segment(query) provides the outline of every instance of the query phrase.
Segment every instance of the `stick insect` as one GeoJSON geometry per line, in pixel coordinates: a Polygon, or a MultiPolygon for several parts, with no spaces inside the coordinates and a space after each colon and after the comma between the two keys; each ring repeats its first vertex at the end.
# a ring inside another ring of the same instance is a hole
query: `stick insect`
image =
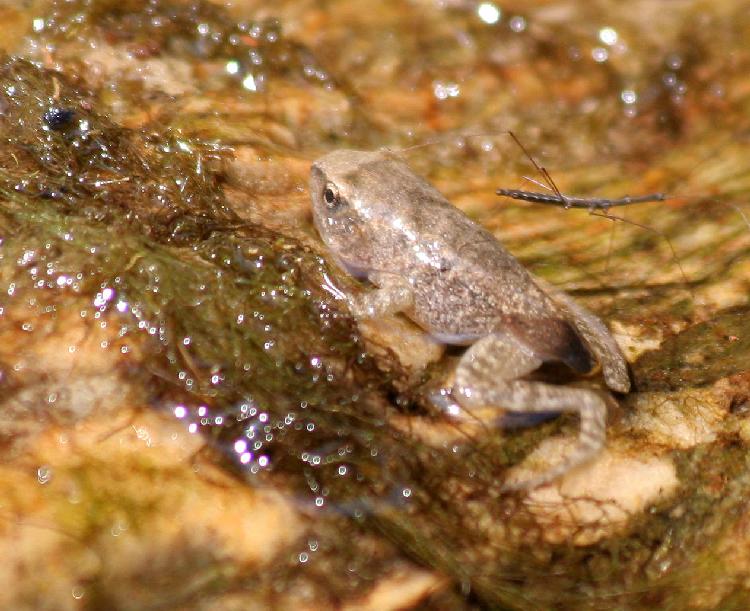
{"type": "Polygon", "coordinates": [[[627,223],[657,234],[666,240],[685,283],[690,284],[680,263],[673,245],[667,236],[652,227],[609,213],[610,208],[642,203],[665,201],[669,198],[665,193],[657,192],[639,196],[626,196],[614,199],[605,198],[569,196],[562,193],[545,167],[539,164],[513,132],[508,130],[509,135],[520,148],[543,179],[543,183],[524,175],[524,179],[548,191],[544,193],[514,189],[497,189],[496,194],[503,197],[535,203],[560,206],[566,209],[576,208],[588,210],[591,215],[598,216],[619,222],[627,223]]]}
{"type": "Polygon", "coordinates": [[[590,198],[564,195],[559,189],[546,168],[539,164],[512,131],[507,132],[521,149],[544,180],[544,183],[525,176],[523,178],[551,192],[543,193],[514,189],[497,189],[496,194],[504,197],[536,203],[548,204],[561,206],[566,209],[575,208],[584,208],[592,212],[596,210],[602,210],[606,212],[609,208],[641,203],[663,201],[667,200],[667,195],[660,192],[637,196],[625,196],[617,199],[597,198],[590,198]]]}

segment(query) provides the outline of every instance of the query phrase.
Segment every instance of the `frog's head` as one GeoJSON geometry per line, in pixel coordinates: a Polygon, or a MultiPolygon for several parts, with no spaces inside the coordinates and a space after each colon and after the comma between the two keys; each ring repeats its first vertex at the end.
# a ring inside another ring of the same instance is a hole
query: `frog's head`
{"type": "Polygon", "coordinates": [[[354,276],[362,277],[374,269],[373,254],[373,221],[377,213],[372,209],[368,182],[370,177],[367,166],[380,156],[376,153],[348,150],[338,150],[321,157],[311,165],[310,190],[314,223],[321,237],[338,263],[354,276]]]}

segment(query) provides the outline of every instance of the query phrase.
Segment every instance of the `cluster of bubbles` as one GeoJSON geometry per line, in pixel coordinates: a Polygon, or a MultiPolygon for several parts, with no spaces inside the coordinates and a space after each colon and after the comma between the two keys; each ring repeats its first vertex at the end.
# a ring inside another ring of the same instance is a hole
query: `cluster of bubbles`
{"type": "MultiPolygon", "coordinates": [[[[235,462],[247,469],[252,474],[256,474],[261,470],[270,467],[270,457],[263,450],[274,440],[273,427],[268,413],[260,410],[251,400],[239,405],[239,413],[233,420],[243,424],[234,442],[229,444],[235,462]]],[[[171,409],[176,419],[185,422],[188,433],[193,434],[205,433],[206,428],[222,427],[233,422],[222,412],[217,413],[206,405],[190,407],[183,404],[178,404],[171,409]]]]}
{"type": "Polygon", "coordinates": [[[210,2],[195,0],[184,2],[169,0],[138,0],[129,3],[126,9],[118,11],[100,10],[94,0],[72,0],[56,3],[45,15],[32,19],[33,32],[44,40],[43,46],[50,52],[60,40],[75,40],[95,45],[97,36],[106,31],[107,42],[124,43],[133,53],[141,56],[161,52],[164,48],[176,53],[186,53],[204,59],[223,62],[226,74],[237,81],[245,91],[260,92],[267,87],[269,79],[275,74],[282,74],[286,77],[293,76],[328,87],[335,86],[331,74],[321,66],[310,50],[300,43],[289,40],[283,35],[280,21],[274,18],[237,22],[210,2]]]}

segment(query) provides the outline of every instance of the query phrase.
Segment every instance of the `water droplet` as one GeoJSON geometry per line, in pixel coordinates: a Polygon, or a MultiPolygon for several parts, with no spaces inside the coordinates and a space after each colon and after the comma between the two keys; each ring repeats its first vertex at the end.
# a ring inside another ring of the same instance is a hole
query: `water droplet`
{"type": "Polygon", "coordinates": [[[600,47],[595,47],[591,53],[592,57],[597,63],[601,63],[606,62],[609,57],[609,54],[606,48],[600,47]]]}
{"type": "Polygon", "coordinates": [[[628,89],[621,91],[621,97],[622,101],[626,104],[633,104],[637,102],[638,97],[635,91],[628,89]]]}
{"type": "Polygon", "coordinates": [[[669,88],[673,88],[677,84],[678,80],[676,74],[672,72],[667,72],[662,76],[662,80],[665,86],[669,88]]]}
{"type": "Polygon", "coordinates": [[[253,74],[249,74],[242,80],[242,85],[246,90],[251,91],[257,91],[257,85],[255,77],[253,74]]]}
{"type": "Polygon", "coordinates": [[[509,24],[510,29],[514,32],[518,33],[522,32],[526,29],[527,25],[526,19],[521,16],[515,16],[510,19],[509,24]]]}
{"type": "Polygon", "coordinates": [[[600,41],[605,44],[609,46],[615,45],[618,41],[619,36],[616,30],[610,27],[605,27],[599,30],[598,36],[600,41]]]}
{"type": "Polygon", "coordinates": [[[51,480],[53,473],[52,469],[49,466],[43,465],[37,469],[37,478],[39,483],[43,485],[47,484],[51,480]]]}
{"type": "Polygon", "coordinates": [[[668,55],[665,62],[668,67],[672,70],[678,70],[682,67],[683,63],[683,58],[679,54],[673,53],[668,55]]]}
{"type": "Polygon", "coordinates": [[[490,25],[497,23],[501,17],[501,10],[494,4],[490,2],[481,2],[477,8],[477,14],[481,20],[490,25]]]}
{"type": "Polygon", "coordinates": [[[435,97],[440,100],[457,97],[460,95],[460,88],[458,84],[450,82],[449,84],[441,81],[435,81],[433,84],[433,92],[435,97]]]}

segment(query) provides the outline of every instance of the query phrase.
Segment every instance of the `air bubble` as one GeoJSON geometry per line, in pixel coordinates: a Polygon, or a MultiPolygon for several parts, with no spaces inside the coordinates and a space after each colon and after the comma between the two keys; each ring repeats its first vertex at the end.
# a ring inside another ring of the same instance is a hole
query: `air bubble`
{"type": "Polygon", "coordinates": [[[509,24],[510,29],[514,32],[519,33],[524,31],[527,26],[527,22],[525,18],[521,16],[515,16],[510,19],[509,24]]]}
{"type": "Polygon", "coordinates": [[[592,58],[598,63],[602,63],[607,61],[609,57],[609,53],[608,50],[602,47],[595,47],[591,53],[592,58]]]}
{"type": "Polygon", "coordinates": [[[626,104],[633,104],[637,102],[638,97],[635,91],[628,89],[621,91],[621,100],[626,104]]]}

